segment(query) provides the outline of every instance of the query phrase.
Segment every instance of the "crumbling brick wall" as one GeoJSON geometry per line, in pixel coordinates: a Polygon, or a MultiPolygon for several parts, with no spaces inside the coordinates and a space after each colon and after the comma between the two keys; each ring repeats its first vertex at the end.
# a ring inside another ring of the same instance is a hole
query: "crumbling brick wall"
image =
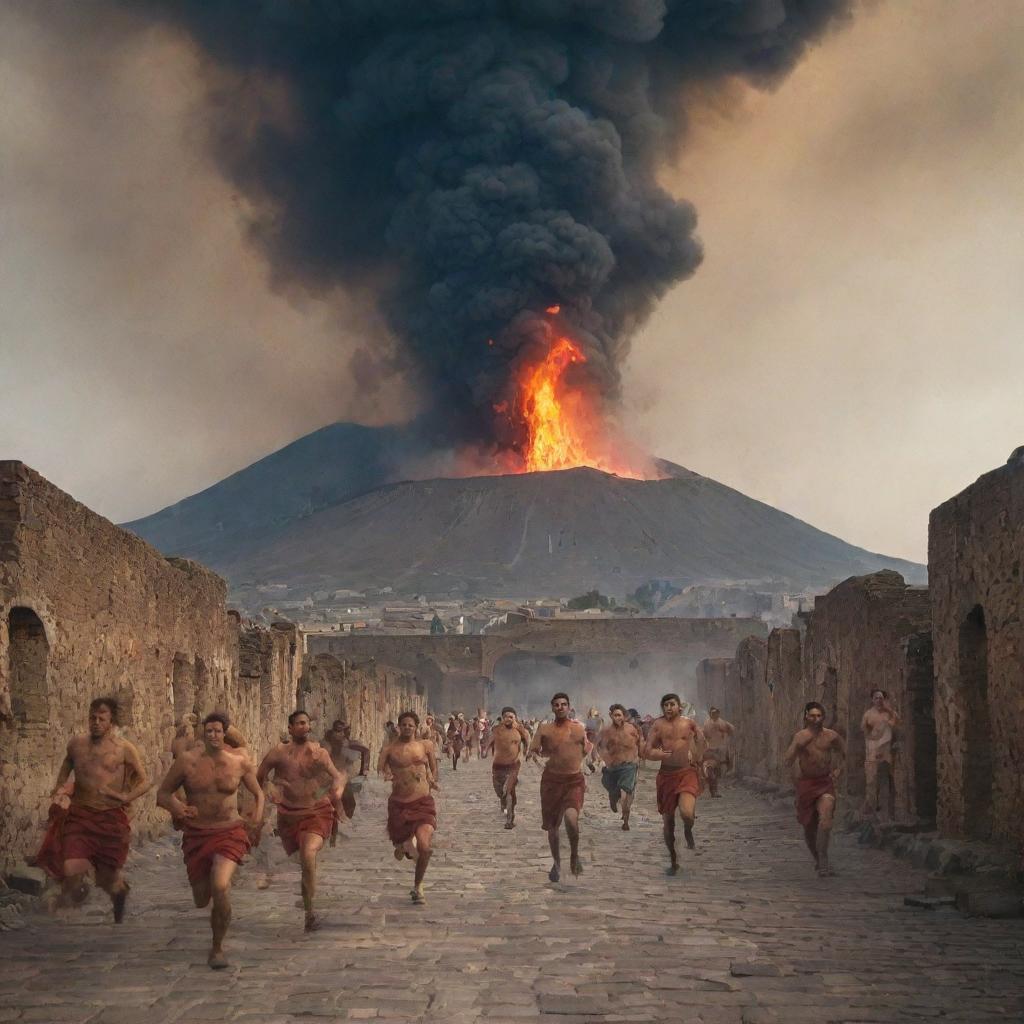
{"type": "Polygon", "coordinates": [[[702,722],[710,707],[718,707],[726,719],[731,721],[732,710],[727,706],[726,683],[732,658],[706,658],[697,663],[695,672],[696,690],[694,698],[698,711],[698,716],[702,722]]]}
{"type": "Polygon", "coordinates": [[[783,765],[783,756],[797,730],[802,726],[803,708],[806,701],[802,671],[802,647],[800,630],[787,628],[773,630],[768,639],[766,674],[767,701],[765,705],[766,717],[762,725],[766,750],[765,765],[765,778],[783,785],[790,784],[793,771],[783,765]]]}
{"type": "Polygon", "coordinates": [[[1018,448],[1005,466],[988,473],[931,513],[929,532],[929,571],[932,601],[938,757],[938,820],[943,831],[953,835],[1024,843],[1024,615],[1024,450],[1018,448]]]}
{"type": "Polygon", "coordinates": [[[725,705],[732,711],[736,733],[733,743],[736,771],[741,774],[765,777],[768,752],[763,730],[759,725],[767,719],[767,687],[766,678],[767,656],[767,641],[760,637],[748,637],[738,645],[735,658],[729,663],[726,681],[725,705]]]}
{"type": "Polygon", "coordinates": [[[339,718],[351,724],[353,737],[368,746],[375,762],[385,738],[385,722],[396,721],[400,713],[407,710],[415,711],[422,719],[426,712],[426,701],[423,690],[412,673],[370,660],[340,659],[330,654],[319,654],[308,659],[300,682],[301,706],[311,715],[315,735],[319,738],[328,730],[334,720],[339,718]]]}
{"type": "Polygon", "coordinates": [[[900,574],[888,569],[871,574],[848,579],[817,600],[808,622],[803,655],[803,674],[807,699],[819,700],[826,708],[826,722],[843,736],[848,749],[847,767],[840,784],[841,791],[859,801],[863,799],[865,788],[864,760],[866,739],[859,723],[875,688],[884,689],[903,720],[896,737],[894,773],[896,792],[896,813],[899,820],[917,819],[915,751],[918,742],[912,717],[914,702],[923,700],[919,689],[926,683],[920,667],[908,660],[907,638],[928,632],[931,618],[928,590],[908,586],[900,574]]]}

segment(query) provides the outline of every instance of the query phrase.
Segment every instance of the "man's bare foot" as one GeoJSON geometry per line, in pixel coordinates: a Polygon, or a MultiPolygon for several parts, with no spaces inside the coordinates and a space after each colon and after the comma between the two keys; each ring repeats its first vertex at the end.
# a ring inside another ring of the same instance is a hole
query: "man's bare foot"
{"type": "Polygon", "coordinates": [[[208,959],[208,966],[214,970],[220,970],[229,967],[229,963],[222,950],[211,950],[208,959]]]}
{"type": "Polygon", "coordinates": [[[114,922],[118,924],[122,923],[124,919],[127,896],[130,890],[128,883],[124,883],[122,889],[113,895],[112,901],[114,922]]]}
{"type": "Polygon", "coordinates": [[[256,880],[255,886],[257,890],[265,890],[269,888],[271,883],[270,875],[265,874],[256,880]]]}
{"type": "Polygon", "coordinates": [[[554,862],[550,871],[549,872],[549,881],[554,882],[558,882],[560,879],[560,867],[559,862],[554,862]]]}
{"type": "Polygon", "coordinates": [[[320,929],[322,925],[322,918],[313,913],[306,914],[304,929],[307,932],[314,932],[320,929]]]}
{"type": "Polygon", "coordinates": [[[691,828],[684,828],[684,834],[686,845],[689,850],[695,850],[695,843],[693,833],[691,828]]]}
{"type": "Polygon", "coordinates": [[[679,864],[677,862],[673,862],[666,870],[666,875],[673,876],[677,875],[680,870],[679,864]]]}
{"type": "Polygon", "coordinates": [[[514,820],[507,820],[504,825],[504,828],[509,830],[514,829],[515,825],[514,820]]]}
{"type": "Polygon", "coordinates": [[[403,860],[405,856],[405,852],[402,845],[400,844],[394,847],[394,858],[398,861],[403,860]]]}
{"type": "Polygon", "coordinates": [[[570,868],[573,876],[577,877],[583,873],[583,868],[582,863],[578,855],[572,855],[570,859],[570,868]]]}
{"type": "Polygon", "coordinates": [[[422,886],[412,888],[410,894],[411,900],[413,904],[421,905],[426,903],[424,892],[423,894],[422,886]]]}
{"type": "Polygon", "coordinates": [[[629,821],[623,821],[622,825],[621,827],[623,831],[630,831],[630,826],[628,822],[629,821]]]}
{"type": "Polygon", "coordinates": [[[616,795],[612,793],[609,793],[609,802],[610,808],[613,812],[617,812],[618,808],[618,799],[616,795]]]}

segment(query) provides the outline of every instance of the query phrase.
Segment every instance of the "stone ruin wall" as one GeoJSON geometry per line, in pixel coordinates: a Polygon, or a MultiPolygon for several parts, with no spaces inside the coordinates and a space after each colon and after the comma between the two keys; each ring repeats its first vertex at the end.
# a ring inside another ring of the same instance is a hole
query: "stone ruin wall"
{"type": "Polygon", "coordinates": [[[950,835],[1024,844],[1024,574],[1024,449],[1017,449],[1004,467],[994,470],[932,512],[929,531],[929,568],[933,603],[938,769],[938,817],[941,828],[950,835]]]}
{"type": "MultiPolygon", "coordinates": [[[[0,808],[0,872],[10,869],[39,844],[51,792],[70,735],[86,730],[88,702],[99,695],[116,696],[122,707],[121,730],[139,749],[151,778],[158,782],[167,769],[175,721],[184,713],[225,709],[258,758],[279,737],[302,684],[303,637],[292,624],[280,622],[266,630],[241,621],[238,615],[225,609],[226,585],[217,575],[194,562],[164,557],[154,548],[81,505],[20,462],[0,462],[0,808]]],[[[155,788],[133,805],[133,829],[137,842],[167,828],[167,815],[155,807],[155,788]]],[[[377,728],[376,680],[371,672],[359,688],[358,707],[374,707],[355,719],[367,729],[377,728]]],[[[394,705],[402,688],[394,684],[394,705]]]]}
{"type": "Polygon", "coordinates": [[[315,737],[321,738],[336,718],[344,719],[352,726],[352,737],[371,749],[371,771],[375,764],[385,738],[385,722],[396,721],[402,712],[408,710],[416,712],[422,721],[427,709],[423,688],[412,673],[376,662],[341,659],[329,654],[320,654],[308,658],[301,683],[301,707],[311,715],[315,737]]]}

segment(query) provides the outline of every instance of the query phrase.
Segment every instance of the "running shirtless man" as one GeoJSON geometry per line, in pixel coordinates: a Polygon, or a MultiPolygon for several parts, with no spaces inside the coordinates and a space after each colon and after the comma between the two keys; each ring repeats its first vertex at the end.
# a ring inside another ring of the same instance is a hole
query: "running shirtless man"
{"type": "Polygon", "coordinates": [[[547,758],[540,784],[542,828],[547,831],[553,862],[549,875],[549,881],[558,882],[560,878],[560,847],[559,832],[563,819],[570,846],[570,869],[575,877],[583,871],[578,851],[579,841],[579,813],[584,803],[585,781],[581,768],[588,748],[584,725],[569,718],[570,702],[566,693],[558,692],[550,699],[555,721],[541,724],[534,736],[527,758],[536,762],[540,756],[547,758]]]}
{"type": "Polygon", "coordinates": [[[214,970],[229,966],[223,951],[223,941],[231,920],[230,887],[234,873],[253,843],[258,843],[264,807],[264,795],[257,779],[255,766],[245,748],[234,750],[225,745],[225,734],[230,723],[222,712],[212,712],[203,721],[203,747],[187,749],[173,762],[158,791],[157,804],[169,812],[175,827],[183,831],[182,850],[195,905],[202,908],[212,903],[211,917],[212,941],[207,964],[214,970]],[[241,785],[255,797],[249,820],[243,821],[238,811],[238,793],[241,785]],[[184,788],[185,803],[175,795],[180,786],[184,788]]]}
{"type": "Polygon", "coordinates": [[[118,705],[114,698],[99,697],[89,705],[89,733],[71,737],[51,797],[50,824],[41,849],[33,862],[61,882],[61,905],[81,904],[88,892],[84,879],[91,866],[95,873],[96,884],[110,895],[115,923],[122,923],[129,886],[121,873],[129,851],[131,828],[125,808],[151,787],[138,750],[116,732],[118,705]],[[73,787],[67,784],[73,772],[73,787]]]}
{"type": "Polygon", "coordinates": [[[711,706],[708,719],[704,722],[703,731],[707,746],[704,753],[703,770],[711,797],[719,797],[718,787],[726,768],[731,766],[731,738],[735,731],[731,723],[722,718],[720,709],[711,706]]]}
{"type": "Polygon", "coordinates": [[[784,756],[784,764],[788,766],[798,763],[798,773],[796,777],[796,806],[798,822],[804,827],[805,842],[813,856],[819,877],[832,876],[828,858],[828,851],[836,801],[835,783],[841,775],[845,759],[845,746],[841,736],[833,730],[824,727],[825,708],[819,703],[813,700],[804,706],[804,728],[797,732],[784,756]]]}
{"type": "Polygon", "coordinates": [[[257,780],[263,788],[273,772],[273,786],[280,794],[269,798],[277,807],[277,831],[287,856],[299,851],[301,867],[301,892],[305,913],[305,931],[316,931],[321,924],[313,909],[316,888],[317,854],[330,836],[337,817],[345,816],[341,804],[347,778],[335,765],[326,749],[309,738],[311,723],[306,711],[297,710],[290,714],[288,720],[289,743],[277,745],[266,754],[257,771],[257,780]]]}
{"type": "Polygon", "coordinates": [[[621,809],[623,831],[630,831],[629,819],[638,775],[640,751],[643,741],[640,732],[627,721],[627,712],[623,704],[614,704],[609,707],[610,724],[602,729],[598,735],[597,744],[604,763],[602,770],[602,784],[609,794],[609,804],[613,812],[621,809]]]}
{"type": "MultiPolygon", "coordinates": [[[[354,817],[356,806],[356,795],[361,787],[361,781],[357,782],[352,779],[355,761],[359,760],[358,776],[360,780],[367,777],[370,759],[370,749],[364,744],[351,738],[351,726],[343,720],[336,720],[324,738],[329,750],[331,759],[336,769],[347,778],[341,802],[345,817],[350,820],[354,817]]],[[[332,831],[330,845],[336,844],[338,818],[336,818],[332,831]]]]}
{"type": "Polygon", "coordinates": [[[395,859],[415,859],[414,886],[410,893],[413,904],[424,904],[423,881],[432,853],[432,837],[437,825],[436,805],[431,790],[440,792],[436,749],[431,741],[415,739],[420,720],[414,712],[405,711],[398,718],[398,736],[382,749],[378,763],[378,772],[393,784],[388,803],[387,831],[394,848],[395,859]]]}
{"type": "Polygon", "coordinates": [[[492,776],[493,789],[500,800],[501,808],[506,816],[505,829],[515,828],[516,790],[521,763],[520,754],[529,750],[531,736],[518,721],[515,710],[511,707],[503,707],[499,721],[491,730],[485,753],[493,749],[492,776]]]}
{"type": "Polygon", "coordinates": [[[677,810],[683,821],[685,841],[688,849],[694,850],[693,826],[695,819],[696,800],[701,790],[700,767],[705,744],[703,733],[693,720],[682,715],[680,698],[671,692],[661,699],[662,717],[653,722],[648,736],[644,759],[661,761],[661,766],[656,778],[658,809],[663,819],[663,837],[670,854],[670,865],[666,872],[669,876],[679,874],[679,865],[675,842],[675,817],[677,810]]]}
{"type": "Polygon", "coordinates": [[[895,783],[893,771],[893,733],[899,722],[899,716],[889,703],[887,693],[879,688],[871,692],[871,705],[862,716],[861,727],[865,737],[865,798],[861,814],[872,814],[881,809],[890,821],[895,815],[895,783]],[[880,790],[879,777],[881,765],[886,765],[884,800],[880,790]]]}

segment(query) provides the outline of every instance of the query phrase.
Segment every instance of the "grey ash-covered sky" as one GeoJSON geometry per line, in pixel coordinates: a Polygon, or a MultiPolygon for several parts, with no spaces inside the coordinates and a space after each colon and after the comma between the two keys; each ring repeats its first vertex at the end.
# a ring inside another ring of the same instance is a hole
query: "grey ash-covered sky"
{"type": "MultiPolygon", "coordinates": [[[[1022,314],[1024,103],[1024,7],[1006,0],[980,5],[948,0],[864,3],[853,20],[821,41],[777,89],[759,93],[740,83],[685,96],[691,127],[677,159],[660,168],[661,185],[696,206],[705,263],[665,297],[634,343],[624,369],[624,419],[631,432],[657,454],[702,472],[870,549],[923,560],[928,510],[1024,443],[1022,314]]],[[[249,200],[219,174],[204,136],[202,59],[192,42],[174,30],[107,16],[89,21],[48,17],[62,5],[14,3],[0,12],[0,381],[0,457],[22,458],[90,506],[118,521],[143,515],[203,487],[310,430],[338,419],[390,423],[419,411],[423,401],[380,336],[388,333],[367,293],[308,293],[271,270],[244,230],[249,200]]],[[[287,107],[271,81],[261,102],[287,107]]]]}

